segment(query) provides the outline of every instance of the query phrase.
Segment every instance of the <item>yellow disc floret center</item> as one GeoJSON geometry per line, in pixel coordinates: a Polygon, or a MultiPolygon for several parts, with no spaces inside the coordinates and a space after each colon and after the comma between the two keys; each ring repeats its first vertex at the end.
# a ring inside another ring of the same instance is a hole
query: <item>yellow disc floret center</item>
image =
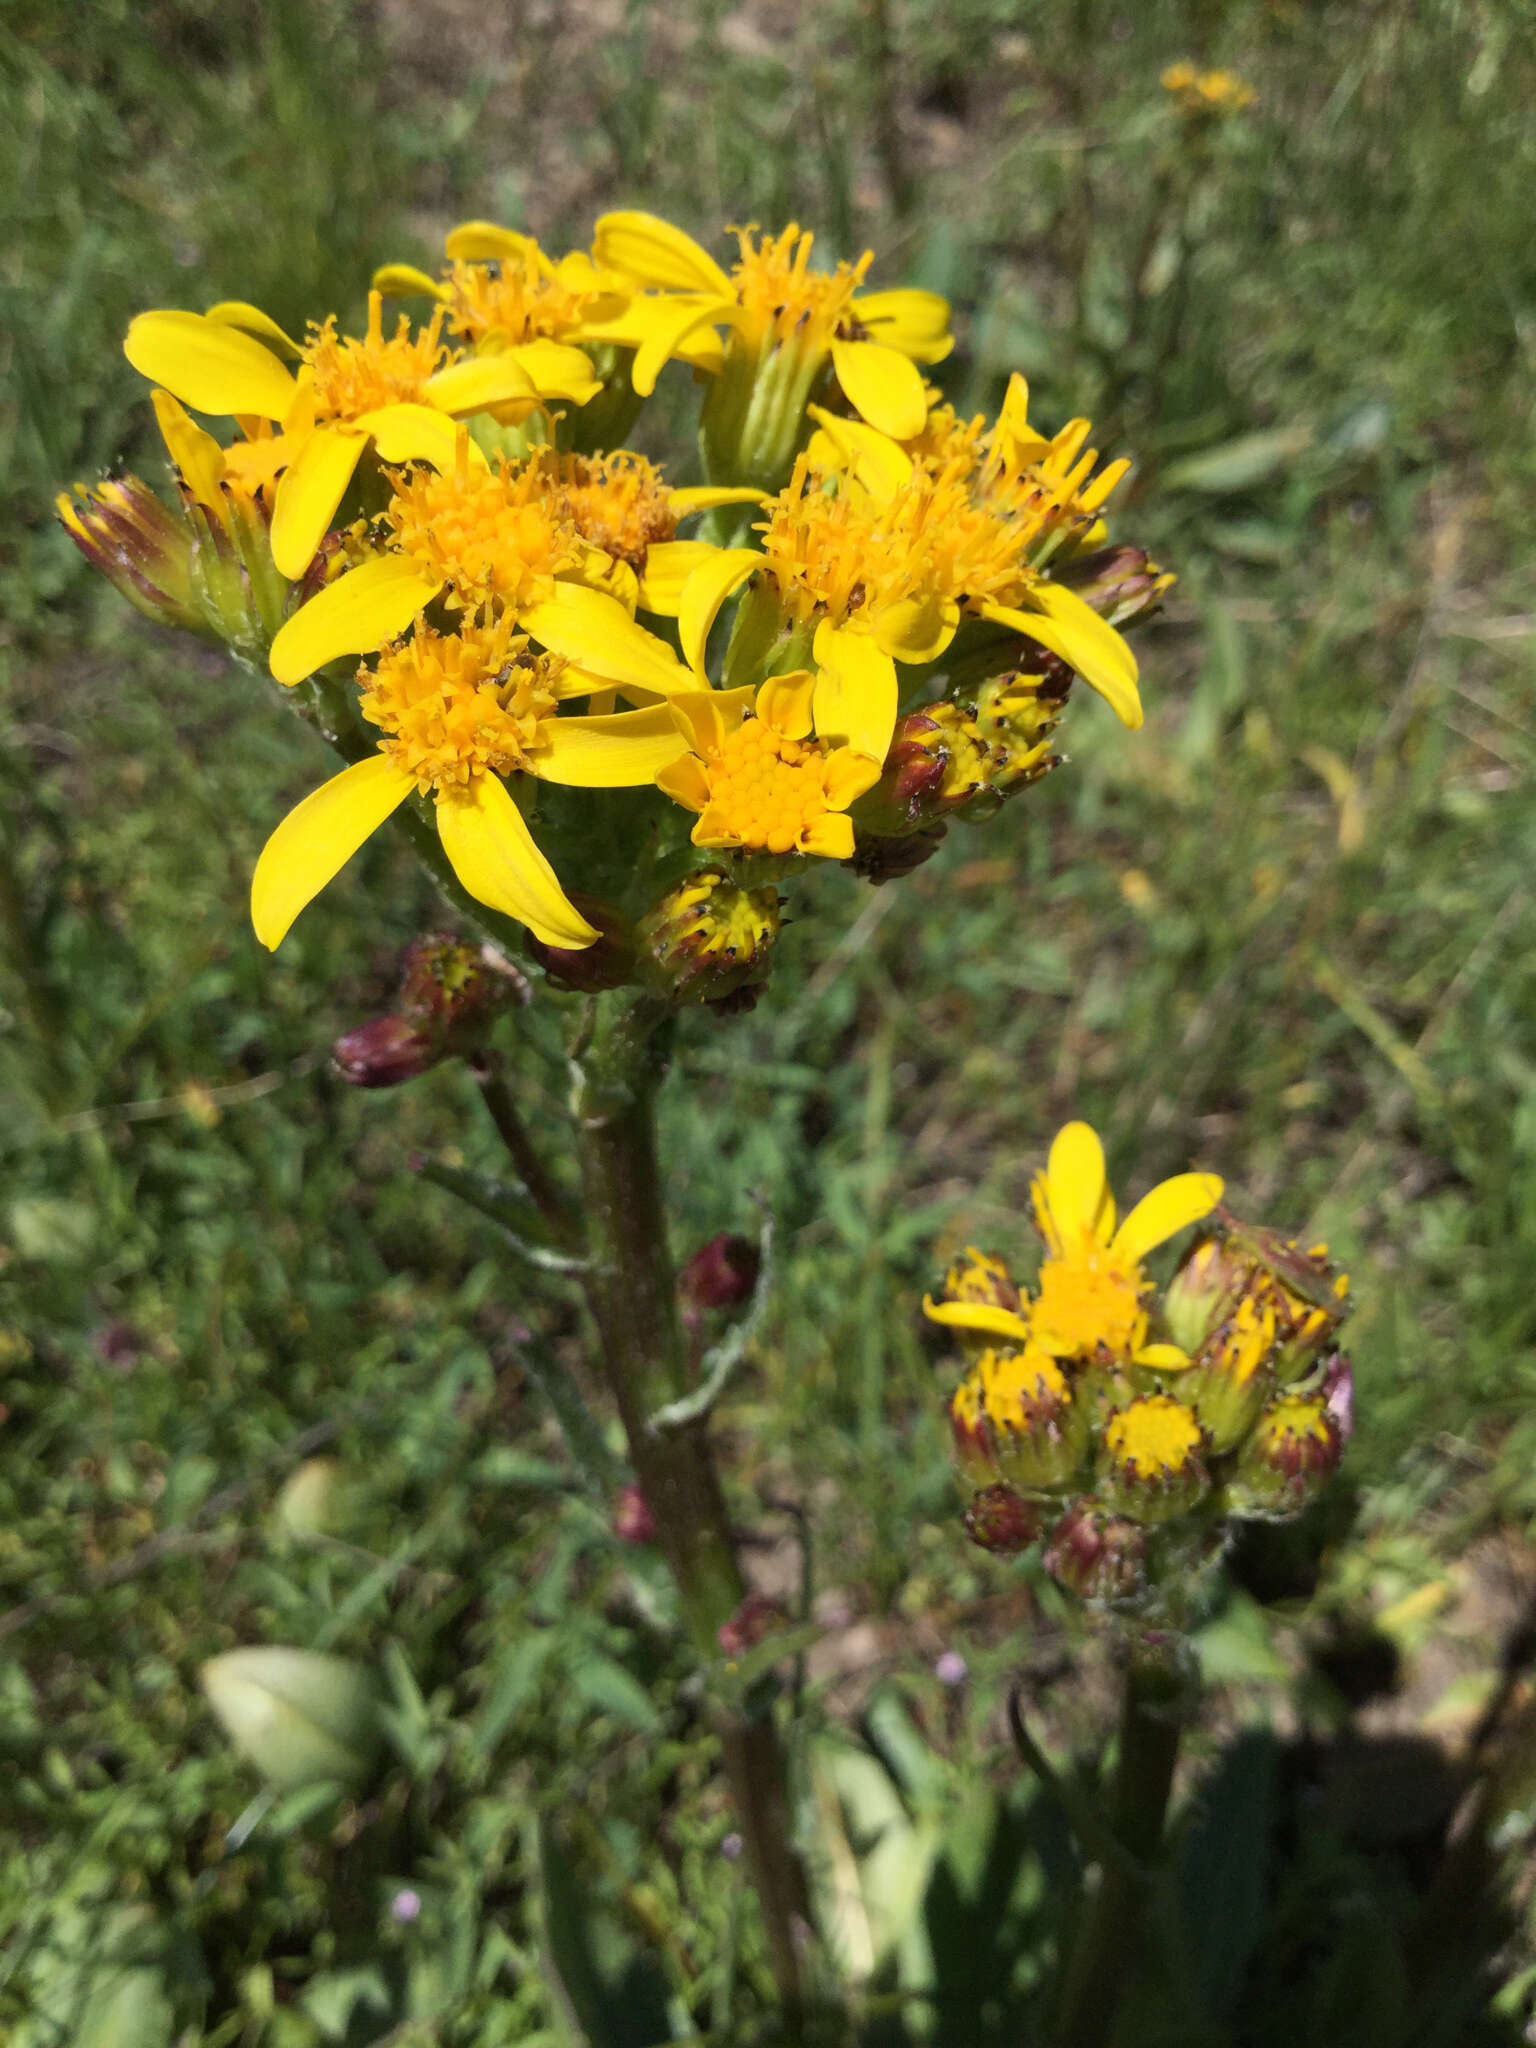
{"type": "Polygon", "coordinates": [[[988,1418],[1000,1429],[1027,1433],[1043,1412],[1063,1409],[1071,1398],[1066,1377],[1052,1358],[1033,1344],[1018,1352],[984,1352],[972,1376],[980,1382],[981,1404],[988,1418]]]}
{"type": "Polygon", "coordinates": [[[1031,1307],[1031,1325],[1040,1341],[1060,1356],[1093,1356],[1101,1346],[1119,1358],[1133,1354],[1145,1340],[1146,1318],[1143,1303],[1145,1284],[1139,1265],[1086,1233],[1078,1247],[1065,1247],[1042,1262],[1038,1283],[1038,1299],[1031,1307]]]}
{"type": "Polygon", "coordinates": [[[381,323],[381,294],[371,293],[368,331],[364,339],[337,336],[334,315],[312,331],[303,353],[310,370],[317,423],[355,419],[368,412],[391,404],[423,402],[426,383],[449,354],[441,342],[442,310],[436,311],[422,333],[412,339],[408,317],[401,315],[394,337],[385,339],[381,323]]]}
{"type": "Polygon", "coordinates": [[[781,854],[796,849],[806,828],[828,812],[824,755],[814,742],[786,738],[766,719],[748,718],[704,764],[711,808],[718,812],[722,826],[743,846],[781,854]]]}
{"type": "Polygon", "coordinates": [[[456,261],[446,281],[448,324],[453,333],[478,343],[491,336],[511,347],[538,338],[562,338],[579,329],[587,303],[599,295],[570,289],[555,275],[541,273],[533,262],[524,263],[508,254],[495,267],[485,263],[456,261]]]}
{"type": "Polygon", "coordinates": [[[375,669],[359,671],[362,714],[387,735],[380,745],[401,770],[415,777],[420,790],[462,787],[487,770],[505,777],[522,769],[547,742],[546,725],[556,714],[556,683],[563,664],[558,658],[533,653],[526,638],[513,632],[510,618],[444,636],[419,621],[410,639],[386,646],[375,669]]]}
{"type": "Polygon", "coordinates": [[[1111,1458],[1122,1468],[1134,1468],[1142,1475],[1174,1475],[1186,1470],[1199,1451],[1202,1439],[1199,1424],[1189,1410],[1168,1396],[1151,1396],[1135,1401],[1116,1413],[1105,1426],[1104,1443],[1111,1458]]]}
{"type": "Polygon", "coordinates": [[[736,229],[741,255],[732,273],[737,299],[747,317],[748,343],[760,346],[766,339],[780,345],[793,342],[814,351],[824,351],[838,334],[853,336],[859,332],[852,302],[874,257],[868,251],[855,263],[840,262],[831,273],[809,268],[814,236],[792,223],[776,237],[758,236],[753,229],[736,229]]]}
{"type": "Polygon", "coordinates": [[[448,584],[445,602],[461,609],[481,609],[494,604],[514,608],[549,600],[555,577],[580,565],[584,551],[581,538],[553,496],[551,478],[541,462],[510,463],[503,459],[495,470],[464,476],[440,474],[422,469],[394,478],[394,494],[384,515],[397,547],[430,579],[448,584]]]}
{"type": "Polygon", "coordinates": [[[644,568],[648,547],[674,538],[678,518],[671,508],[670,492],[656,466],[644,457],[625,450],[598,456],[566,455],[556,458],[557,493],[561,506],[581,536],[608,555],[628,563],[638,571],[644,568]]]}

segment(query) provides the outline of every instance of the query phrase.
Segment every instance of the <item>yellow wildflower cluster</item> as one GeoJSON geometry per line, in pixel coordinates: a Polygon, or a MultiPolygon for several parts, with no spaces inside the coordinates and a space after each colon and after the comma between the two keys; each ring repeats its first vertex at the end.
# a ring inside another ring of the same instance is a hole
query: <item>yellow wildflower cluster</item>
{"type": "Polygon", "coordinates": [[[1032,1287],[1019,1284],[1003,1262],[971,1249],[947,1273],[940,1298],[924,1303],[930,1318],[956,1333],[971,1360],[949,1407],[957,1458],[976,1494],[966,1526],[987,1547],[1015,1551],[1044,1534],[1046,1567],[1069,1589],[1096,1599],[1140,1599],[1156,1579],[1160,1550],[1176,1532],[1182,1560],[1218,1545],[1228,1515],[1280,1518],[1296,1513],[1337,1464],[1352,1421],[1349,1366],[1333,1347],[1345,1310],[1348,1283],[1328,1265],[1324,1246],[1302,1253],[1294,1243],[1243,1225],[1220,1208],[1223,1183],[1210,1173],[1188,1172],[1162,1182],[1118,1220],[1099,1139],[1079,1121],[1061,1129],[1033,1189],[1033,1208],[1045,1252],[1032,1287]],[[1144,1262],[1164,1241],[1215,1216],[1217,1227],[1195,1245],[1166,1289],[1158,1290],[1144,1262]]]}
{"type": "MultiPolygon", "coordinates": [[[[953,348],[948,305],[930,291],[871,288],[872,250],[829,264],[808,229],[739,227],[728,264],[669,222],[632,210],[599,219],[589,248],[551,255],[531,236],[481,220],[454,229],[436,271],[396,262],[374,274],[360,329],[325,311],[296,339],[247,301],[139,314],[124,351],[147,380],[181,494],[174,509],[131,478],[60,500],[71,537],[145,611],[221,640],[271,672],[347,760],[277,828],[255,867],[252,922],[269,947],[384,820],[406,804],[437,826],[444,880],[491,910],[524,923],[571,983],[573,955],[599,945],[588,977],[626,972],[652,984],[674,963],[675,993],[720,985],[645,934],[675,928],[693,854],[716,931],[722,904],[751,905],[749,953],[760,964],[778,926],[779,888],[807,859],[836,859],[878,878],[909,866],[953,814],[977,820],[1054,763],[1047,740],[1079,675],[1134,726],[1142,717],[1136,665],[1121,631],[1170,581],[1134,549],[1106,549],[1103,510],[1128,464],[1099,462],[1082,419],[1047,437],[1029,423],[1027,387],[1014,378],[995,419],[959,417],[927,378],[953,348]],[[624,440],[672,360],[699,383],[702,478],[682,484],[624,440]],[[920,707],[897,729],[908,682],[920,707]]],[[[1042,1330],[1070,1328],[1049,1282],[1039,1309],[1042,1330]]]]}
{"type": "Polygon", "coordinates": [[[1182,60],[1166,67],[1161,75],[1160,83],[1173,98],[1180,113],[1191,117],[1232,116],[1244,112],[1258,98],[1255,89],[1232,72],[1220,68],[1203,70],[1188,60],[1182,60]]]}

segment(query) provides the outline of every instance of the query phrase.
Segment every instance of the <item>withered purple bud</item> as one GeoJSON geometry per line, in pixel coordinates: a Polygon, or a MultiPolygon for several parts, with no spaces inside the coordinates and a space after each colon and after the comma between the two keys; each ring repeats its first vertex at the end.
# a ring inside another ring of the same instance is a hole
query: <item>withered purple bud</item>
{"type": "Polygon", "coordinates": [[[650,1545],[656,1538],[656,1524],[646,1496],[639,1486],[631,1484],[620,1488],[613,1500],[611,1522],[614,1536],[621,1542],[636,1546],[650,1545]]]}
{"type": "Polygon", "coordinates": [[[1119,545],[1059,563],[1055,577],[1113,626],[1124,626],[1157,610],[1163,594],[1176,580],[1172,573],[1160,570],[1143,549],[1130,545],[1119,545]]]}
{"type": "Polygon", "coordinates": [[[966,1535],[972,1543],[992,1554],[1010,1556],[1024,1551],[1040,1534],[1042,1518],[1039,1507],[1006,1483],[996,1483],[983,1488],[975,1494],[963,1512],[962,1520],[966,1535]]]}
{"type": "Polygon", "coordinates": [[[720,1233],[700,1247],[681,1270],[679,1288],[688,1303],[702,1309],[726,1309],[748,1301],[759,1277],[760,1257],[757,1247],[742,1236],[720,1233]]]}
{"type": "Polygon", "coordinates": [[[722,1652],[728,1657],[739,1657],[787,1623],[788,1615],[781,1603],[764,1594],[753,1592],[746,1595],[731,1617],[718,1628],[717,1637],[722,1652]]]}
{"type": "Polygon", "coordinates": [[[375,1018],[336,1038],[331,1052],[338,1072],[350,1084],[365,1088],[391,1087],[414,1078],[436,1065],[443,1056],[439,1034],[417,1021],[394,1014],[375,1018]]]}
{"type": "Polygon", "coordinates": [[[1142,1527],[1091,1499],[1079,1499],[1066,1512],[1052,1530],[1042,1558],[1047,1572],[1066,1590],[1086,1600],[1113,1601],[1131,1598],[1143,1587],[1147,1537],[1142,1527]]]}

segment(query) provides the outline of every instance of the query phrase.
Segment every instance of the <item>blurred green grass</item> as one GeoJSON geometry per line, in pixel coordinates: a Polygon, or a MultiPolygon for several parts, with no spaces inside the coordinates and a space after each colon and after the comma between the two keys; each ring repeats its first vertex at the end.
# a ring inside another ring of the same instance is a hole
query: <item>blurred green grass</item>
{"type": "MultiPolygon", "coordinates": [[[[789,218],[957,301],[962,345],[942,375],[959,405],[991,405],[1018,365],[1048,426],[1084,410],[1140,467],[1120,524],[1181,574],[1165,616],[1142,641],[1149,726],[1128,737],[1092,701],[1071,707],[1063,772],[885,892],[824,875],[756,1012],[684,1030],[665,1132],[682,1243],[750,1224],[747,1189],[774,1204],[786,1254],[770,1330],[724,1419],[739,1498],[809,1501],[823,1605],[870,1629],[962,1766],[997,1754],[978,1676],[1013,1669],[1009,1577],[959,1545],[935,1378],[914,1308],[944,1248],[968,1239],[1024,1250],[1027,1180],[1058,1121],[1088,1115],[1133,1189],[1196,1158],[1227,1173],[1236,1207],[1328,1237],[1355,1274],[1360,1405],[1350,1529],[1335,1533],[1312,1611],[1351,1628],[1466,1570],[1490,1530],[1522,1543],[1536,1502],[1536,947],[1531,503],[1533,51],[1524,7],[1198,0],[919,8],[514,10],[317,5],[21,5],[0,22],[5,158],[0,510],[4,1151],[0,1571],[10,1854],[0,1875],[0,2020],[31,2044],[89,2036],[78,1996],[107,1909],[139,1908],[111,1970],[212,2042],[375,2038],[375,2013],[443,2012],[441,2040],[545,2039],[529,1902],[528,1812],[598,1814],[595,1868],[674,1929],[721,2011],[759,1987],[750,1942],[734,1994],[735,1895],[712,1875],[726,1822],[656,1633],[593,1508],[574,1497],[517,1352],[532,1327],[579,1364],[579,1323],[405,1168],[415,1148],[492,1161],[468,1083],[447,1071],[380,1099],[345,1092],[321,1055],[385,990],[394,949],[436,913],[420,879],[383,844],[312,910],[277,962],[256,955],[244,902],[254,852],[316,763],[263,684],[128,617],[50,522],[55,487],[154,451],[120,331],[142,305],[250,297],[288,323],[358,303],[372,261],[427,260],[451,220],[480,213],[579,241],[605,204],[647,204],[706,234],[721,220],[789,218]],[[399,1779],[356,1820],[284,1812],[223,1852],[254,1783],[217,1740],[192,1685],[198,1660],[243,1640],[317,1641],[371,1659],[394,1641],[420,1690],[399,1779]],[[267,1511],[315,1430],[363,1481],[346,1543],[295,1554],[272,1542],[267,1511]],[[1260,99],[1192,152],[1156,81],[1181,56],[1231,64],[1260,99]],[[973,1657],[977,1700],[957,1722],[919,1667],[949,1642],[973,1657]],[[388,1920],[390,1889],[410,1881],[428,1902],[417,1932],[388,1920]],[[646,1847],[661,1786],[674,1816],[661,1852],[646,1847]]],[[[520,1074],[535,1107],[561,1090],[550,1027],[520,1022],[520,1074]]]]}

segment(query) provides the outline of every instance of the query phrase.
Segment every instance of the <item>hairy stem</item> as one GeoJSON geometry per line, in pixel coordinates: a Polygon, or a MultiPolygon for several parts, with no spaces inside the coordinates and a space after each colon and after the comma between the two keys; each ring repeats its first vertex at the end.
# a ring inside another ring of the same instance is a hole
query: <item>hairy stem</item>
{"type": "MultiPolygon", "coordinates": [[[[593,1269],[586,1288],[601,1340],[604,1373],[627,1434],[629,1456],[678,1587],[685,1623],[701,1661],[719,1660],[718,1630],[739,1607],[745,1591],[708,1433],[707,1414],[670,1429],[655,1429],[652,1417],[690,1392],[690,1366],[677,1309],[675,1276],[668,1248],[656,1145],[655,1101],[665,1067],[668,1011],[655,999],[622,990],[598,999],[587,1040],[574,1066],[577,1139],[593,1269]]],[[[805,1880],[792,1845],[783,1751],[772,1720],[717,1701],[713,1713],[750,1869],[759,1894],[779,1996],[791,2012],[803,2005],[802,1954],[809,1916],[805,1880]]]]}
{"type": "Polygon", "coordinates": [[[1066,1971],[1056,2048],[1101,2048],[1107,2043],[1135,1952],[1136,1938],[1150,1885],[1151,1869],[1159,1850],[1187,1703],[1188,1681],[1163,1644],[1136,1640],[1131,1646],[1124,1684],[1117,1765],[1110,1818],[1124,1857],[1105,1857],[1098,1863],[1098,1884],[1086,1899],[1066,1971]]]}

